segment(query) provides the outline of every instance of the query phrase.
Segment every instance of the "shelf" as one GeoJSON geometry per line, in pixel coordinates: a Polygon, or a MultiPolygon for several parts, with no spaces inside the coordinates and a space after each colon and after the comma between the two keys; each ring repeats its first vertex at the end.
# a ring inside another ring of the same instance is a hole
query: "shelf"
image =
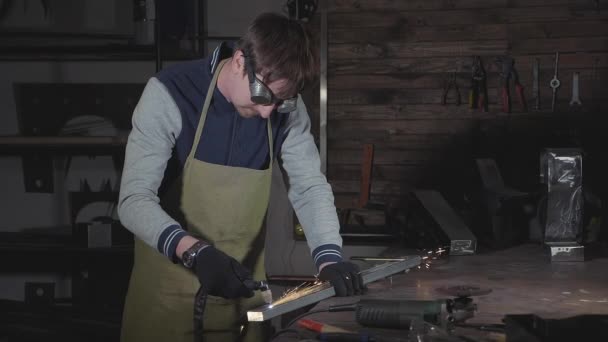
{"type": "MultiPolygon", "coordinates": [[[[30,46],[12,47],[0,46],[0,61],[16,61],[20,62],[25,61],[153,61],[157,58],[154,46],[145,45],[141,46],[118,44],[111,44],[109,45],[69,46],[30,46]]],[[[162,55],[163,61],[172,61],[187,60],[201,58],[192,52],[180,50],[169,45],[166,45],[162,55]]]]}
{"type": "Polygon", "coordinates": [[[118,136],[64,136],[60,137],[54,136],[0,136],[0,155],[20,155],[27,152],[31,153],[44,152],[60,152],[72,154],[84,154],[88,155],[95,154],[102,154],[124,152],[128,137],[127,135],[120,135],[118,136]]]}
{"type": "Polygon", "coordinates": [[[50,38],[59,38],[63,39],[70,38],[103,39],[103,40],[110,39],[122,40],[127,41],[133,39],[133,36],[128,34],[114,33],[81,32],[57,31],[44,31],[28,29],[19,29],[3,28],[3,32],[0,32],[0,36],[6,40],[20,38],[34,38],[47,40],[50,38]]]}
{"type": "Polygon", "coordinates": [[[14,232],[4,232],[0,233],[0,253],[27,252],[33,254],[45,254],[63,256],[78,254],[116,254],[131,255],[133,251],[133,243],[124,243],[115,245],[111,247],[93,248],[89,248],[74,240],[71,229],[68,227],[69,231],[65,231],[66,227],[55,227],[56,233],[51,227],[34,233],[14,232]]]}

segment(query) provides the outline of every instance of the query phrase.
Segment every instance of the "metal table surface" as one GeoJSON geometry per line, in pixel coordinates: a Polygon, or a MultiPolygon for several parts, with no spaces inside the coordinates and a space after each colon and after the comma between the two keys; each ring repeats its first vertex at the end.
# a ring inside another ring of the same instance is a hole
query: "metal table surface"
{"type": "MultiPolygon", "coordinates": [[[[487,324],[500,323],[506,314],[537,314],[544,318],[563,318],[583,314],[608,314],[608,257],[599,257],[583,262],[551,263],[548,249],[539,245],[527,244],[503,250],[484,254],[453,257],[437,262],[428,269],[424,268],[393,277],[392,282],[384,280],[371,284],[365,298],[394,299],[436,299],[445,297],[434,290],[439,287],[461,285],[472,285],[493,289],[492,293],[484,296],[474,297],[478,310],[475,317],[466,322],[487,324]]],[[[306,317],[331,325],[354,330],[363,328],[354,321],[354,312],[326,313],[312,314],[306,317]]],[[[457,332],[478,341],[504,341],[504,335],[458,328],[457,332]]],[[[313,310],[336,304],[356,302],[359,297],[341,298],[333,297],[318,303],[313,310]]],[[[405,341],[407,335],[405,331],[372,330],[376,335],[392,337],[405,341]]],[[[287,334],[277,337],[273,341],[298,341],[294,334],[287,334]]]]}

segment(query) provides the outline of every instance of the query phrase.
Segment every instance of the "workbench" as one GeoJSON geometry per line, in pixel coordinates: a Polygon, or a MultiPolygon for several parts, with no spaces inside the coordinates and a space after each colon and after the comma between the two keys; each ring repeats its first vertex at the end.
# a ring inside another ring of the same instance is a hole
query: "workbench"
{"type": "MultiPolygon", "coordinates": [[[[474,318],[467,320],[466,324],[500,324],[506,314],[536,314],[544,318],[562,318],[585,314],[608,314],[608,258],[599,256],[584,262],[551,263],[548,248],[534,244],[527,244],[495,252],[466,256],[451,257],[437,261],[428,268],[424,267],[371,284],[368,293],[361,297],[333,297],[318,303],[311,311],[326,308],[330,305],[353,303],[362,298],[393,299],[438,299],[447,297],[436,292],[435,288],[459,285],[473,285],[483,288],[491,288],[492,292],[488,295],[473,297],[478,309],[474,318]]],[[[353,312],[338,312],[334,313],[322,312],[305,317],[327,324],[355,331],[363,329],[378,337],[390,337],[396,340],[407,341],[407,331],[367,328],[358,325],[355,321],[353,312]]],[[[475,341],[504,341],[504,335],[493,332],[481,331],[469,328],[457,328],[455,333],[475,341]]],[[[295,333],[289,333],[278,336],[273,341],[298,341],[305,337],[315,337],[309,332],[301,331],[300,339],[295,333]]],[[[370,267],[374,264],[366,265],[360,264],[364,268],[370,267]]]]}

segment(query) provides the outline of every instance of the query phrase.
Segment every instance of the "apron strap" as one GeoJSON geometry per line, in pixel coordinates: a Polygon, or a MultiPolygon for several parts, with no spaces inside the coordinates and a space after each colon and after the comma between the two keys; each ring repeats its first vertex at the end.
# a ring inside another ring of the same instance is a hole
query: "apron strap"
{"type": "Polygon", "coordinates": [[[273,149],[274,149],[273,144],[273,138],[270,118],[267,119],[267,132],[269,147],[269,168],[272,168],[274,154],[273,149]]]}
{"type": "Polygon", "coordinates": [[[218,65],[208,88],[204,104],[201,115],[192,147],[189,154],[188,159],[192,159],[199,144],[200,138],[207,114],[208,109],[210,104],[218,77],[223,66],[227,61],[227,59],[221,61],[218,65]]]}
{"type": "MultiPolygon", "coordinates": [[[[215,71],[212,79],[208,88],[203,107],[197,128],[193,144],[188,157],[188,160],[193,159],[195,152],[198,147],[202,133],[208,110],[215,88],[220,72],[224,65],[229,59],[225,59],[220,61],[215,71]]],[[[269,156],[270,160],[269,163],[269,167],[272,167],[273,159],[274,155],[273,146],[273,140],[271,124],[270,119],[266,119],[267,121],[267,132],[269,147],[269,156]]]]}

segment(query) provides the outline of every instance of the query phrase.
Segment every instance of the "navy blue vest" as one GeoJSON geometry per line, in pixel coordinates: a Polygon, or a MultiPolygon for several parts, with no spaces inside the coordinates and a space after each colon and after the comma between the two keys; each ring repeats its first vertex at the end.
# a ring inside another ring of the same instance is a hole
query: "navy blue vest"
{"type": "MultiPolygon", "coordinates": [[[[269,153],[266,120],[258,116],[251,118],[244,118],[240,116],[233,105],[229,103],[216,87],[210,106],[199,144],[196,148],[195,158],[202,161],[222,165],[255,169],[264,169],[268,167],[269,159],[269,153]]],[[[156,76],[166,87],[180,110],[182,118],[182,128],[174,148],[172,162],[178,165],[171,165],[179,174],[191,149],[208,88],[212,77],[212,71],[220,60],[217,49],[216,53],[208,58],[180,63],[166,68],[159,72],[156,76]]],[[[287,133],[285,127],[289,114],[283,114],[275,112],[270,116],[273,136],[275,158],[277,157],[287,133]]]]}

